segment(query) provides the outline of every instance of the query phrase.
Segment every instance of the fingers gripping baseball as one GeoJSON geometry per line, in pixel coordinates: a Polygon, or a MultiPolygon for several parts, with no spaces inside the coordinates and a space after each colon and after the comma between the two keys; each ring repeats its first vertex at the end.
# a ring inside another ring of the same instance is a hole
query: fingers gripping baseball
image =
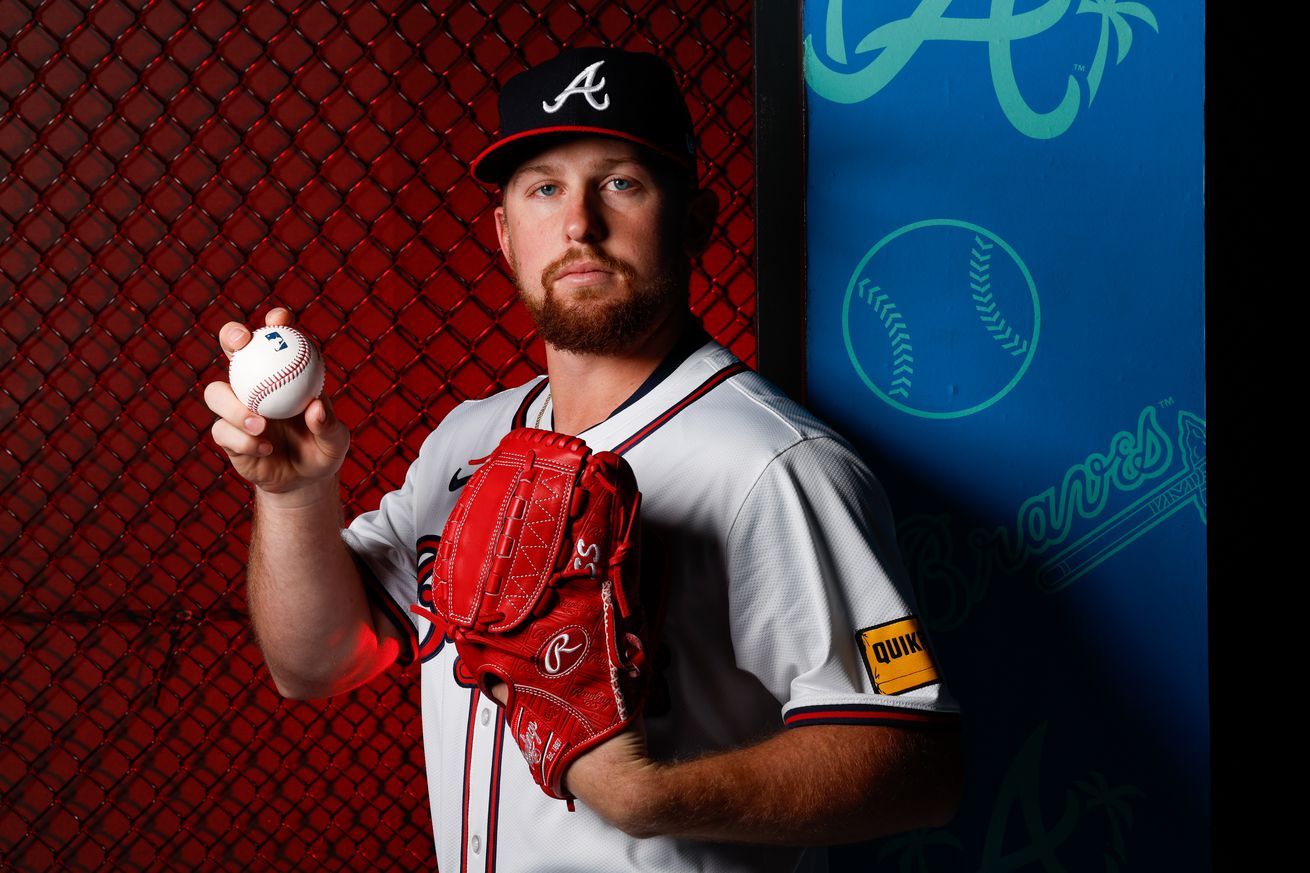
{"type": "MultiPolygon", "coordinates": [[[[288,492],[334,476],[344,460],[350,441],[348,430],[333,413],[330,402],[324,398],[313,399],[300,415],[278,421],[252,412],[227,382],[214,382],[205,387],[205,404],[218,417],[210,430],[215,443],[226,453],[237,472],[260,489],[270,492],[288,492]]],[[[228,359],[250,344],[253,334],[246,326],[230,321],[219,332],[220,348],[228,359]]],[[[291,316],[286,309],[274,309],[268,316],[265,326],[290,328],[291,316]]]]}

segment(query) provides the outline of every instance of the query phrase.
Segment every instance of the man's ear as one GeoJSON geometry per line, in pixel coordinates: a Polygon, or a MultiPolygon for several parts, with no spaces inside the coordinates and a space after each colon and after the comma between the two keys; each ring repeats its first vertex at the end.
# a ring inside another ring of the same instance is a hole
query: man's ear
{"type": "Polygon", "coordinates": [[[684,230],[684,248],[687,255],[693,257],[702,253],[710,244],[719,210],[719,202],[715,193],[708,189],[699,189],[691,196],[687,206],[687,217],[684,230]]]}
{"type": "Polygon", "coordinates": [[[509,257],[509,233],[505,209],[503,205],[495,208],[494,212],[498,241],[502,252],[508,261],[509,257]]]}

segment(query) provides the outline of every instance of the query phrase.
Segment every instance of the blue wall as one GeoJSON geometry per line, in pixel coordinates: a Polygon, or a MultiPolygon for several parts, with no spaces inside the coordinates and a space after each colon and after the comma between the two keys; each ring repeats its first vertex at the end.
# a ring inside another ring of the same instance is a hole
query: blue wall
{"type": "Polygon", "coordinates": [[[969,776],[964,807],[951,827],[834,852],[838,870],[1206,870],[1209,866],[1209,715],[1207,648],[1203,204],[1203,5],[1107,0],[923,0],[919,2],[810,1],[804,8],[809,139],[807,385],[809,404],[857,443],[887,487],[896,510],[901,544],[948,678],[965,709],[969,776]]]}

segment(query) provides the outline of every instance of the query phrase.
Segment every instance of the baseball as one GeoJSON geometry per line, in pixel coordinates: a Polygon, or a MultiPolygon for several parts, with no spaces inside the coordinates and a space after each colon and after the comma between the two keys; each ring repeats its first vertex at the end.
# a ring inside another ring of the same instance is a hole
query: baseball
{"type": "Polygon", "coordinates": [[[252,338],[248,344],[233,354],[229,367],[229,380],[234,393],[253,413],[272,419],[288,419],[300,414],[321,391],[324,383],[324,365],[319,349],[309,338],[294,328],[282,326],[266,326],[252,331],[252,338]]]}

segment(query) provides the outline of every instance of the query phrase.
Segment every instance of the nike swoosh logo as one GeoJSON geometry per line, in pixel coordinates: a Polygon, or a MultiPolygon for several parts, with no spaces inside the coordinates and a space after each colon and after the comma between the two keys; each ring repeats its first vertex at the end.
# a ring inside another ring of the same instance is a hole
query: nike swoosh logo
{"type": "Polygon", "coordinates": [[[460,474],[463,468],[457,468],[448,485],[448,490],[452,493],[463,488],[473,476],[473,472],[461,477],[460,474]]]}

